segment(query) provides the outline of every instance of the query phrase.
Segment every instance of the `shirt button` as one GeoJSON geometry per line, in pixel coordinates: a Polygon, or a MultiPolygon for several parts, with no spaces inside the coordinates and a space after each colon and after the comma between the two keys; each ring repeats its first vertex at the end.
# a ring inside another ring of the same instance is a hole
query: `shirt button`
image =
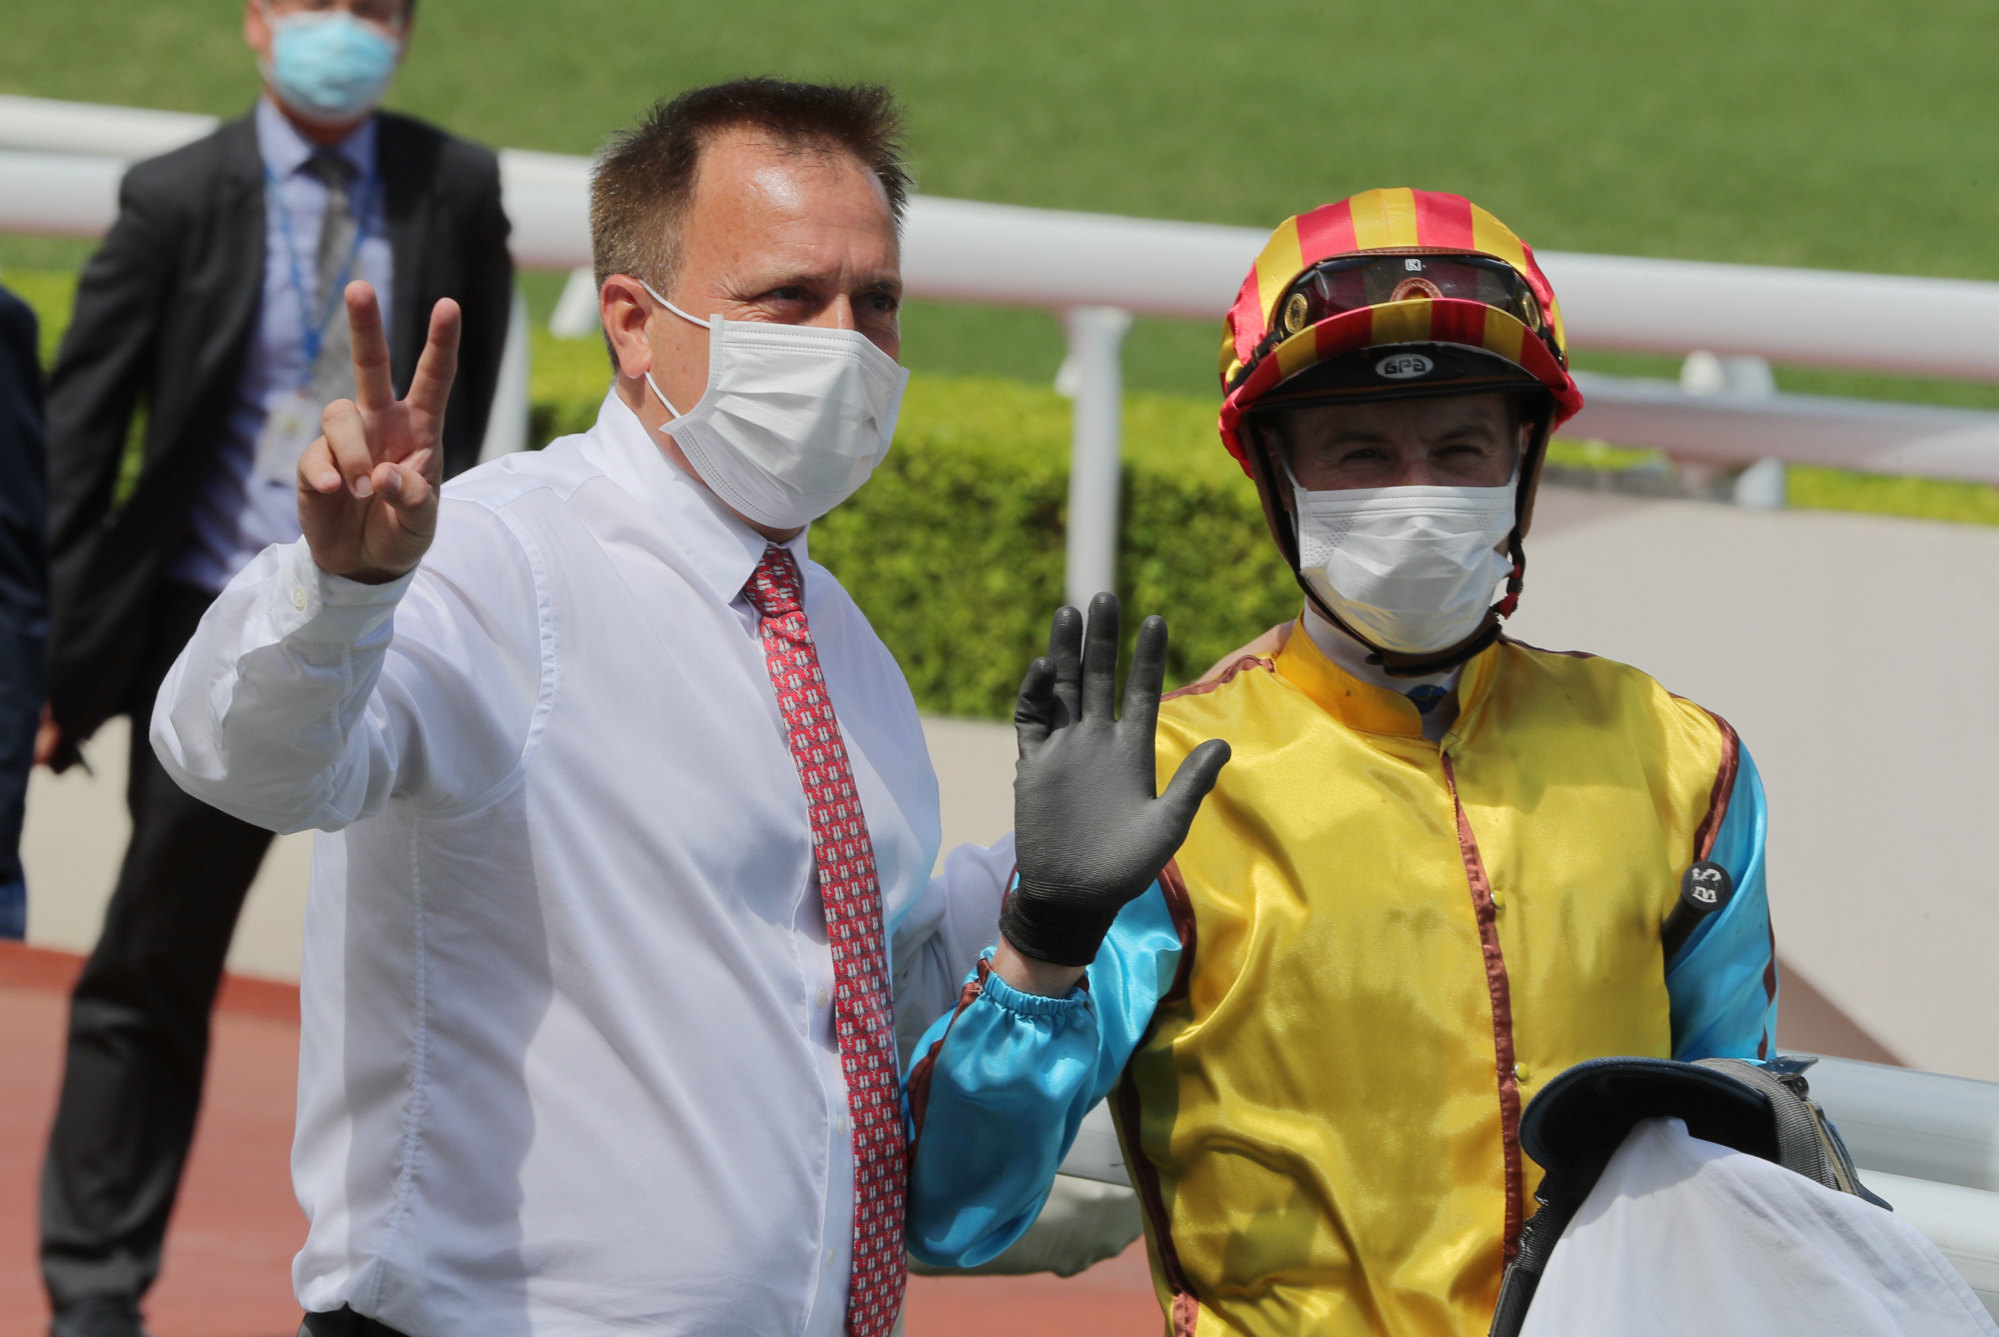
{"type": "Polygon", "coordinates": [[[1514,1072],[1517,1080],[1522,1083],[1530,1083],[1532,1079],[1532,1070],[1530,1065],[1524,1062],[1516,1062],[1514,1072]]]}
{"type": "Polygon", "coordinates": [[[1490,892],[1490,899],[1496,913],[1503,911],[1505,907],[1505,898],[1503,892],[1495,888],[1490,892]]]}
{"type": "Polygon", "coordinates": [[[848,1120],[844,1115],[836,1120],[836,1132],[841,1135],[846,1135],[849,1130],[848,1120]]]}
{"type": "Polygon", "coordinates": [[[829,994],[826,989],[822,988],[817,991],[815,998],[815,1006],[823,1010],[828,1005],[829,999],[829,994]]]}
{"type": "Polygon", "coordinates": [[[307,601],[306,595],[302,587],[295,585],[292,592],[292,601],[296,609],[301,611],[305,609],[307,601]]]}
{"type": "Polygon", "coordinates": [[[825,1257],[825,1266],[829,1268],[833,1267],[836,1261],[837,1256],[837,1252],[836,1248],[830,1247],[826,1250],[825,1257]]]}

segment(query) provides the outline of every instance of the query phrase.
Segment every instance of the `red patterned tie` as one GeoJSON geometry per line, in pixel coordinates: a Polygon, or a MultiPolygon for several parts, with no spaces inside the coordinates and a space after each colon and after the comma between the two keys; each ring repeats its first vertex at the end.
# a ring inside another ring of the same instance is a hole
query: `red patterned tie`
{"type": "Polygon", "coordinates": [[[744,591],[762,617],[761,633],[767,664],[805,795],[835,976],[834,1017],[850,1108],[855,1176],[855,1213],[847,1322],[852,1337],[881,1337],[893,1328],[905,1289],[904,1217],[906,1165],[880,891],[870,838],[802,604],[802,577],[791,554],[770,545],[744,591]]]}

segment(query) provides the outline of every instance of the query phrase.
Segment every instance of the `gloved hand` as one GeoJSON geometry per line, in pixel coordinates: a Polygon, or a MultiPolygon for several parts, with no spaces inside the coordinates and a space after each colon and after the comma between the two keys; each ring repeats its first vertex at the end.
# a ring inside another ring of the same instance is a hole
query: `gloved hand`
{"type": "Polygon", "coordinates": [[[1065,606],[1053,618],[1048,655],[1033,661],[1022,684],[1015,715],[1019,749],[1015,788],[1018,884],[1002,912],[1000,927],[1011,945],[1024,956],[1068,966],[1086,966],[1093,960],[1119,909],[1146,891],[1183,841],[1195,814],[1231,753],[1225,740],[1209,739],[1188,755],[1162,795],[1155,796],[1155,727],[1168,639],[1164,619],[1150,616],[1139,630],[1121,718],[1113,717],[1120,604],[1106,592],[1093,599],[1086,638],[1080,611],[1065,606]]]}

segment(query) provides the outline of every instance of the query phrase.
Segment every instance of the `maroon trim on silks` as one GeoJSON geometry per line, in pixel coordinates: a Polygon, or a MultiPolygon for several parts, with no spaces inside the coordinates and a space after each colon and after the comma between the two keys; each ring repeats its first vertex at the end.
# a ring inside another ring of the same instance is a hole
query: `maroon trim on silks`
{"type": "MultiPolygon", "coordinates": [[[[1144,1153],[1141,1139],[1139,1098],[1129,1059],[1111,1101],[1113,1115],[1121,1128],[1130,1173],[1144,1213],[1152,1227],[1151,1236],[1162,1273],[1174,1296],[1168,1314],[1171,1337],[1192,1337],[1199,1310],[1198,1301],[1176,1254],[1157,1169],[1144,1153]]],[[[1176,975],[1160,1004],[1186,997],[1196,942],[1196,927],[1190,898],[1176,861],[1169,861],[1158,880],[1181,944],[1181,959],[1176,975]]],[[[1149,1040],[1156,1022],[1156,1011],[1134,1051],[1134,1058],[1149,1040]]]]}
{"type": "Polygon", "coordinates": [[[1696,833],[1694,857],[1696,861],[1707,859],[1711,853],[1728,808],[1740,763],[1740,746],[1738,734],[1725,719],[1708,710],[1709,716],[1719,728],[1722,738],[1722,755],[1711,792],[1707,811],[1696,833]]]}
{"type": "Polygon", "coordinates": [[[1161,703],[1179,698],[1204,694],[1228,683],[1241,671],[1252,666],[1259,666],[1268,671],[1274,671],[1274,657],[1246,654],[1219,673],[1163,694],[1160,698],[1161,703]]]}
{"type": "Polygon", "coordinates": [[[1586,660],[1601,657],[1591,652],[1572,650],[1553,650],[1531,644],[1510,635],[1502,634],[1498,639],[1500,643],[1511,645],[1532,652],[1562,657],[1586,660]]]}
{"type": "Polygon", "coordinates": [[[985,983],[991,972],[990,959],[980,957],[974,978],[966,981],[945,1032],[930,1047],[924,1056],[911,1070],[906,1082],[913,1126],[909,1149],[909,1164],[913,1165],[924,1122],[935,1063],[955,1021],[984,991],[985,983]]]}
{"type": "Polygon", "coordinates": [[[1521,1102],[1513,1039],[1509,981],[1498,937],[1491,887],[1455,779],[1454,766],[1447,751],[1439,754],[1453,801],[1460,852],[1468,880],[1479,931],[1491,1008],[1498,1096],[1500,1106],[1506,1189],[1503,1262],[1510,1264],[1516,1256],[1524,1215],[1524,1179],[1519,1133],[1521,1102]]]}
{"type": "Polygon", "coordinates": [[[1129,1063],[1115,1091],[1113,1113],[1122,1130],[1129,1171],[1143,1211],[1151,1226],[1152,1245],[1164,1278],[1174,1298],[1169,1313],[1172,1337],[1192,1337],[1199,1304],[1180,1262],[1171,1235],[1157,1168],[1144,1153],[1140,1139],[1139,1100],[1129,1063]]]}
{"type": "MultiPolygon", "coordinates": [[[[1763,976],[1763,983],[1766,994],[1766,1012],[1769,1005],[1775,1002],[1778,988],[1777,957],[1774,939],[1774,926],[1765,918],[1769,944],[1769,954],[1763,976]]],[[[1757,1058],[1761,1060],[1769,1057],[1770,1036],[1767,1030],[1759,1038],[1757,1058]]]]}

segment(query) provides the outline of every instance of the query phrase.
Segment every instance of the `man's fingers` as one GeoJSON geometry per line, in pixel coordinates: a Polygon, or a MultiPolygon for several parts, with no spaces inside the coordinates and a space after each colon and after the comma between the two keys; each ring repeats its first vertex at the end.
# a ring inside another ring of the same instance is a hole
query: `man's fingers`
{"type": "Polygon", "coordinates": [[[1048,656],[1054,666],[1054,679],[1051,690],[1063,709],[1063,716],[1053,722],[1052,727],[1062,727],[1080,718],[1081,704],[1080,676],[1082,655],[1083,617],[1079,610],[1069,605],[1057,610],[1051,621],[1048,656]]]}
{"type": "Polygon", "coordinates": [[[1081,710],[1083,718],[1109,718],[1114,707],[1116,695],[1116,674],[1120,617],[1120,608],[1116,595],[1107,592],[1096,595],[1091,601],[1089,622],[1084,641],[1081,677],[1081,710]]]}
{"type": "Polygon", "coordinates": [[[1054,725],[1053,717],[1058,705],[1053,690],[1057,670],[1052,659],[1043,656],[1035,659],[1030,665],[1020,687],[1016,705],[1015,724],[1020,755],[1024,756],[1046,739],[1054,725]]]}
{"type": "Polygon", "coordinates": [[[300,490],[321,494],[329,494],[340,489],[344,482],[338,468],[330,445],[326,437],[320,436],[301,455],[298,468],[300,490]]]}
{"type": "Polygon", "coordinates": [[[354,497],[365,498],[373,494],[372,474],[375,462],[366,437],[361,413],[351,400],[335,400],[322,413],[322,428],[336,467],[354,497]]]}
{"type": "Polygon", "coordinates": [[[1126,680],[1121,725],[1130,726],[1149,735],[1154,730],[1165,670],[1168,636],[1165,620],[1154,614],[1143,621],[1136,637],[1132,662],[1126,680]]]}
{"type": "Polygon", "coordinates": [[[406,461],[401,463],[385,462],[375,467],[373,478],[376,492],[393,508],[406,515],[423,510],[434,499],[435,491],[419,465],[406,461]]]}
{"type": "Polygon", "coordinates": [[[1220,772],[1231,756],[1230,745],[1223,739],[1210,739],[1196,747],[1183,761],[1155,805],[1155,810],[1173,825],[1174,845],[1177,849],[1200,806],[1217,781],[1220,772]]]}
{"type": "Polygon", "coordinates": [[[441,421],[455,376],[462,328],[462,316],[458,303],[445,297],[437,302],[432,312],[426,344],[404,402],[413,412],[421,412],[441,421]]]}
{"type": "Polygon", "coordinates": [[[351,353],[357,390],[357,401],[364,411],[377,412],[392,406],[395,402],[391,377],[390,353],[376,296],[372,287],[364,281],[356,280],[345,287],[344,296],[350,331],[351,353]]]}

